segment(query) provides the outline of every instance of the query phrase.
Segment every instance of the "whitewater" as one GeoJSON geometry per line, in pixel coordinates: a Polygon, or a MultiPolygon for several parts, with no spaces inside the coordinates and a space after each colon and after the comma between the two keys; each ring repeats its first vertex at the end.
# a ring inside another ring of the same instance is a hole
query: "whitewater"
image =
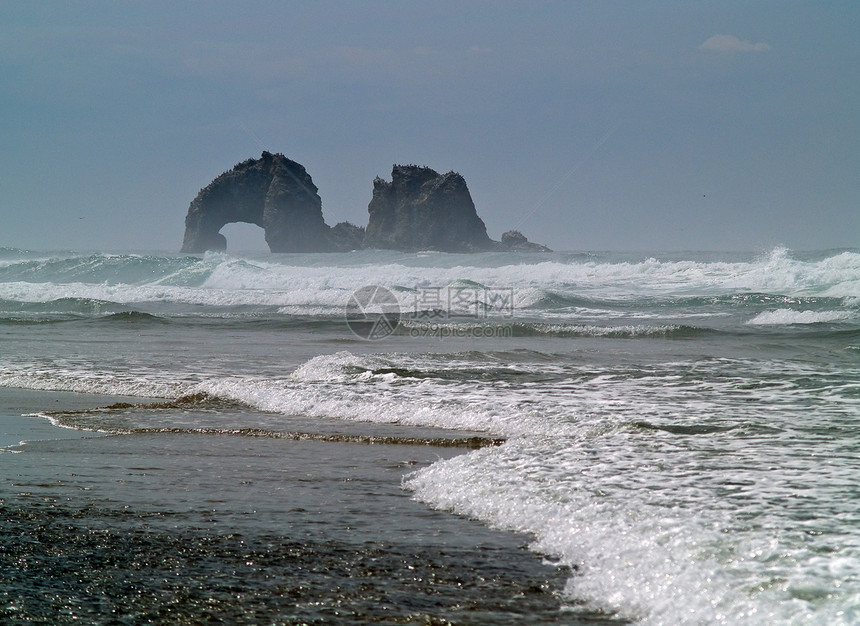
{"type": "Polygon", "coordinates": [[[530,549],[567,573],[560,614],[648,624],[860,624],[860,330],[860,250],[796,251],[781,248],[757,253],[681,252],[677,253],[417,254],[367,250],[341,254],[204,254],[39,252],[0,248],[0,387],[127,396],[132,402],[89,412],[52,407],[33,414],[56,425],[97,433],[240,431],[274,438],[292,431],[294,417],[323,428],[341,421],[367,433],[382,423],[424,434],[432,428],[481,434],[498,443],[436,461],[405,476],[401,487],[424,505],[530,537],[530,549]],[[389,295],[382,313],[372,301],[362,315],[390,315],[391,331],[369,339],[349,318],[348,302],[365,285],[389,295]]]}

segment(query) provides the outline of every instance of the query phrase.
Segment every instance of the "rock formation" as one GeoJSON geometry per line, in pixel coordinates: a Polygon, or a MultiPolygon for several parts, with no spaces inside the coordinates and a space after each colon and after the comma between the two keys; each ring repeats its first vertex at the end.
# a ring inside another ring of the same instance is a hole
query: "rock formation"
{"type": "Polygon", "coordinates": [[[365,228],[357,226],[349,222],[340,222],[330,229],[330,239],[333,249],[340,251],[350,251],[362,248],[365,235],[365,228]]]}
{"type": "Polygon", "coordinates": [[[373,184],[373,196],[368,207],[369,219],[364,240],[364,247],[402,250],[406,251],[433,250],[449,252],[472,252],[493,249],[493,242],[487,234],[486,226],[477,213],[465,181],[460,174],[452,172],[442,175],[429,168],[410,165],[394,165],[391,183],[377,177],[373,184]]]}
{"type": "Polygon", "coordinates": [[[410,165],[394,165],[390,183],[378,177],[374,180],[372,200],[368,206],[369,222],[366,229],[344,221],[331,228],[324,221],[317,188],[303,166],[279,154],[263,152],[260,159],[248,159],[214,179],[189,205],[182,252],[200,253],[209,250],[224,251],[227,246],[226,238],[219,232],[224,225],[234,222],[253,223],[264,229],[266,242],[272,252],[311,252],[348,251],[363,248],[377,248],[407,251],[432,250],[450,252],[474,252],[492,250],[523,252],[548,252],[549,248],[530,242],[518,231],[505,232],[500,243],[489,239],[484,223],[478,215],[463,176],[454,172],[441,175],[429,168],[410,165]]]}
{"type": "Polygon", "coordinates": [[[551,250],[543,245],[531,242],[521,233],[515,230],[511,230],[503,233],[499,248],[504,251],[517,252],[551,252],[551,250]]]}
{"type": "Polygon", "coordinates": [[[226,249],[226,238],[218,232],[226,223],[247,222],[264,228],[266,241],[272,252],[306,252],[327,251],[333,249],[329,236],[329,228],[324,222],[317,188],[303,166],[281,155],[263,152],[260,159],[250,159],[238,164],[231,170],[220,175],[201,191],[191,203],[185,221],[186,226],[182,252],[200,252],[226,249]]]}

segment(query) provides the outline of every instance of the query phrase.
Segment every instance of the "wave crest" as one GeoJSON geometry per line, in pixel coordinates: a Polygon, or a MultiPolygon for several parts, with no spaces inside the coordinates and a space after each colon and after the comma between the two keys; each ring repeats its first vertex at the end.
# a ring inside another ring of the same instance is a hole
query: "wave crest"
{"type": "Polygon", "coordinates": [[[839,311],[827,310],[823,311],[783,309],[762,312],[746,323],[750,325],[774,325],[815,324],[851,321],[857,315],[849,311],[839,311]]]}

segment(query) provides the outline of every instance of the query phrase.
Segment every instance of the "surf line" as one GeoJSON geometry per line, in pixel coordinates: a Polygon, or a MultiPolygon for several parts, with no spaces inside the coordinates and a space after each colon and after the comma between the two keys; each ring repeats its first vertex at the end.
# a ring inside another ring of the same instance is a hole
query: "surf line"
{"type": "MultiPolygon", "coordinates": [[[[284,432],[253,428],[170,427],[114,428],[102,426],[95,428],[67,423],[46,414],[32,414],[36,416],[47,417],[62,427],[122,436],[135,435],[186,435],[231,436],[255,438],[373,445],[391,445],[422,446],[469,449],[474,450],[486,447],[496,447],[505,443],[506,439],[479,436],[463,437],[414,437],[367,435],[340,433],[319,433],[295,431],[284,432]]],[[[7,447],[14,448],[21,444],[15,444],[7,447]]],[[[13,451],[0,448],[0,452],[13,451]]]]}
{"type": "Polygon", "coordinates": [[[298,441],[313,441],[339,443],[351,443],[371,445],[401,445],[443,447],[475,449],[502,445],[506,439],[476,436],[468,437],[435,438],[363,435],[339,433],[317,433],[293,431],[289,432],[282,432],[253,428],[207,428],[157,427],[155,428],[141,428],[124,431],[120,434],[178,434],[236,436],[273,439],[286,439],[298,441]]]}

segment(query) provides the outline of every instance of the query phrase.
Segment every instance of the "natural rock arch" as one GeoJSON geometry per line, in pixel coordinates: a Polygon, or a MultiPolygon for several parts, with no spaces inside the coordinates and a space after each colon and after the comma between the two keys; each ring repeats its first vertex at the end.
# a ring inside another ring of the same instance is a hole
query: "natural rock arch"
{"type": "Polygon", "coordinates": [[[224,251],[227,246],[226,238],[219,232],[226,224],[240,222],[254,224],[264,229],[265,240],[272,252],[312,252],[349,251],[364,248],[378,248],[408,251],[435,250],[450,252],[505,251],[516,252],[550,252],[547,247],[530,242],[518,231],[504,232],[501,242],[489,239],[484,221],[478,215],[464,178],[455,171],[442,175],[429,168],[412,165],[393,165],[391,183],[377,177],[373,183],[373,196],[368,206],[369,220],[366,229],[344,221],[330,228],[324,221],[317,188],[303,166],[279,154],[263,152],[260,159],[249,159],[220,175],[198,193],[187,211],[182,252],[199,253],[209,250],[224,251]]]}
{"type": "Polygon", "coordinates": [[[219,231],[228,223],[245,222],[257,225],[264,229],[266,242],[272,252],[317,252],[332,249],[328,228],[324,220],[317,188],[303,166],[279,154],[263,152],[260,159],[249,159],[220,175],[201,191],[191,203],[185,221],[186,226],[182,251],[196,253],[212,250],[226,250],[226,239],[219,231]]]}

